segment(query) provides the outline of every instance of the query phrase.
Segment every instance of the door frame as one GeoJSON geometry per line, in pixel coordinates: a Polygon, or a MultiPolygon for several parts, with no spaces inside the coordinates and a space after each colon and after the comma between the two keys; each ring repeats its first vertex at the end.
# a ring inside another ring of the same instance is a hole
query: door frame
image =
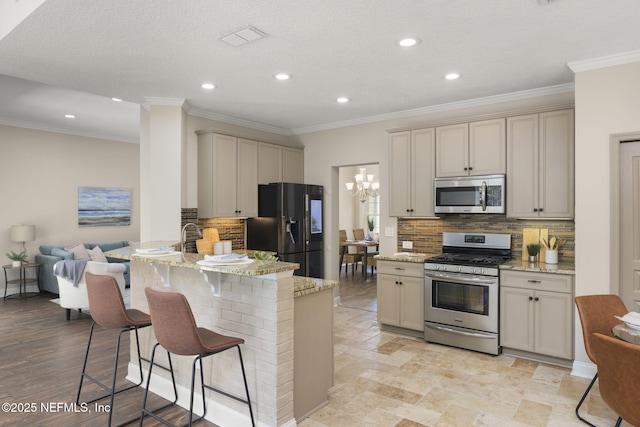
{"type": "Polygon", "coordinates": [[[619,279],[620,277],[620,220],[619,216],[620,190],[619,168],[620,162],[620,144],[627,142],[640,141],[640,132],[632,132],[628,133],[615,134],[610,136],[610,193],[611,197],[610,204],[610,292],[616,294],[620,293],[619,279]]]}

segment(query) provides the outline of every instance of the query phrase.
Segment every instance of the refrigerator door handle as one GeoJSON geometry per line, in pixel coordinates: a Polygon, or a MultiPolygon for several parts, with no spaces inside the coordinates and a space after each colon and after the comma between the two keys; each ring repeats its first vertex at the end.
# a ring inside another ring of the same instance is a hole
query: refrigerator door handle
{"type": "Polygon", "coordinates": [[[291,218],[286,222],[286,231],[290,238],[292,243],[295,244],[296,244],[295,238],[292,232],[291,227],[292,224],[296,224],[297,222],[295,219],[291,218]]]}

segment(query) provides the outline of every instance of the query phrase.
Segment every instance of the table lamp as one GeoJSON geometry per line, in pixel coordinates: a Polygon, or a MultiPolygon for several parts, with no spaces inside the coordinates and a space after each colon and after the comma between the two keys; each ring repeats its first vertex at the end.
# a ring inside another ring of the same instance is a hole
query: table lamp
{"type": "Polygon", "coordinates": [[[12,225],[11,228],[11,240],[14,242],[21,242],[23,247],[23,252],[26,252],[25,242],[31,241],[35,240],[35,225],[12,225]]]}

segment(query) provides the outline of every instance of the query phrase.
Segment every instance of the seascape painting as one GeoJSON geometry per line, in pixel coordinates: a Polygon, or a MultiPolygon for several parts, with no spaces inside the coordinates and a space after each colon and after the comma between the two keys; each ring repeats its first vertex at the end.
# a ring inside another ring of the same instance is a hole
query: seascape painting
{"type": "Polygon", "coordinates": [[[130,225],[131,211],[131,189],[123,188],[83,187],[78,187],[78,226],[126,226],[130,225]]]}

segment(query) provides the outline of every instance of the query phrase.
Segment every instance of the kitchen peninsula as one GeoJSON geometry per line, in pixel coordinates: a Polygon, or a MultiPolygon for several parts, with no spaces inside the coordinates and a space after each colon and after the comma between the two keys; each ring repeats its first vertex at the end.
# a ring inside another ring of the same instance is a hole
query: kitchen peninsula
{"type": "MultiPolygon", "coordinates": [[[[160,255],[135,253],[140,244],[108,252],[107,256],[131,260],[131,307],[149,313],[144,291],[146,287],[181,293],[188,297],[197,325],[227,335],[242,337],[245,341],[242,350],[255,417],[259,425],[278,426],[293,426],[312,412],[327,403],[327,391],[333,384],[333,299],[331,290],[338,282],[292,276],[298,264],[254,259],[233,265],[201,265],[205,255],[175,252],[160,255]]],[[[237,355],[221,353],[203,361],[205,380],[234,395],[243,395],[242,377],[237,355]]],[[[247,406],[212,392],[208,397],[207,419],[221,426],[250,425],[247,406]]],[[[187,407],[192,358],[171,355],[179,390],[179,405],[187,407]]],[[[171,394],[170,375],[154,368],[150,391],[169,399],[171,394]]],[[[143,357],[148,357],[155,342],[151,328],[140,330],[140,339],[143,357]]],[[[133,382],[137,379],[135,348],[133,344],[128,378],[133,382]]],[[[166,242],[142,243],[143,248],[166,246],[166,242]]],[[[159,351],[160,362],[166,366],[166,353],[159,351]]]]}

